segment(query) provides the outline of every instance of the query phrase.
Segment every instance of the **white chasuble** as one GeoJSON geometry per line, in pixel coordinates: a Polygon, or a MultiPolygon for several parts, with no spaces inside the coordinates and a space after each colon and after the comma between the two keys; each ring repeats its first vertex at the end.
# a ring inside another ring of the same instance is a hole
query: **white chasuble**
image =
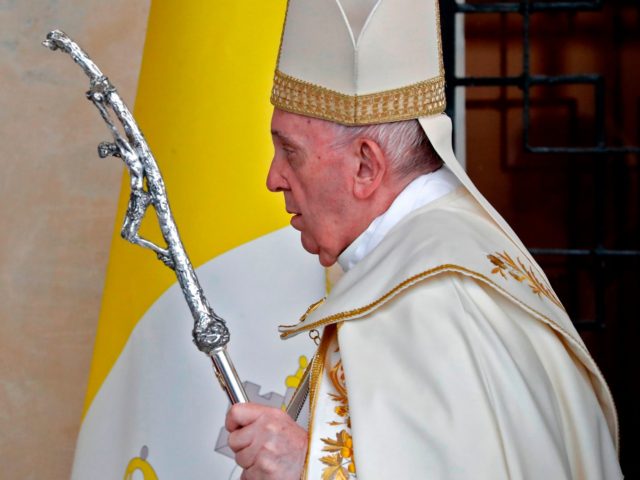
{"type": "Polygon", "coordinates": [[[388,232],[378,245],[343,275],[322,304],[314,305],[298,324],[280,327],[283,338],[323,327],[325,331],[310,377],[310,425],[306,478],[328,480],[345,478],[353,461],[358,480],[415,479],[453,479],[598,480],[622,478],[617,458],[618,426],[614,403],[605,381],[539,266],[514,244],[463,188],[411,212],[388,232]],[[339,358],[344,376],[331,379],[339,358]],[[337,402],[345,389],[347,402],[337,402]],[[341,463],[333,470],[326,470],[330,463],[341,463]]]}

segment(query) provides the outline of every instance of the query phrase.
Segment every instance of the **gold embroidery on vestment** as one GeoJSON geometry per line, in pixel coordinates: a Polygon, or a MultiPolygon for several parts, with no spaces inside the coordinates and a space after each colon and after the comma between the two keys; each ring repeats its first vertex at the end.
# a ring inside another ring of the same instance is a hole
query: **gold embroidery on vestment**
{"type": "Polygon", "coordinates": [[[353,456],[353,440],[350,432],[351,426],[345,377],[340,357],[327,373],[330,381],[336,392],[328,394],[337,405],[334,410],[339,419],[327,422],[331,426],[346,426],[335,434],[335,438],[320,438],[324,445],[322,451],[330,454],[318,459],[327,466],[322,471],[322,480],[347,480],[355,477],[356,468],[353,456]]]}
{"type": "MultiPolygon", "coordinates": [[[[305,312],[300,318],[297,323],[301,323],[306,320],[307,317],[324,303],[327,297],[323,297],[323,298],[316,302],[315,302],[309,306],[305,312]]],[[[288,327],[292,327],[294,325],[288,325],[288,327]]]]}
{"type": "Polygon", "coordinates": [[[562,304],[552,291],[551,287],[539,279],[531,267],[527,267],[522,260],[517,256],[515,260],[506,252],[501,253],[497,252],[486,256],[495,267],[491,272],[493,274],[500,274],[504,279],[508,279],[508,276],[521,283],[526,281],[533,293],[538,296],[544,296],[560,308],[563,308],[562,304]]]}
{"type": "Polygon", "coordinates": [[[331,454],[324,456],[319,459],[323,464],[327,465],[322,472],[322,480],[347,480],[355,477],[355,464],[353,461],[353,443],[351,435],[344,429],[336,434],[336,439],[326,438],[321,439],[325,446],[322,450],[331,454]]]}
{"type": "MultiPolygon", "coordinates": [[[[320,344],[309,368],[310,381],[309,384],[309,403],[310,413],[308,431],[308,444],[310,447],[312,441],[314,426],[314,421],[318,390],[322,379],[327,352],[333,329],[331,328],[325,328],[320,344]]],[[[303,470],[303,480],[307,479],[308,466],[311,449],[307,448],[303,470]]]]}
{"type": "Polygon", "coordinates": [[[512,295],[487,276],[480,273],[455,264],[445,264],[424,271],[406,279],[372,302],[359,308],[343,311],[320,319],[305,325],[281,325],[280,328],[289,328],[291,329],[280,333],[280,337],[284,339],[306,330],[347,320],[370,313],[406,289],[413,285],[439,274],[447,272],[458,273],[480,280],[493,288],[530,312],[550,326],[573,340],[584,352],[588,354],[587,350],[581,345],[581,341],[576,339],[556,322],[532,307],[512,295]]]}

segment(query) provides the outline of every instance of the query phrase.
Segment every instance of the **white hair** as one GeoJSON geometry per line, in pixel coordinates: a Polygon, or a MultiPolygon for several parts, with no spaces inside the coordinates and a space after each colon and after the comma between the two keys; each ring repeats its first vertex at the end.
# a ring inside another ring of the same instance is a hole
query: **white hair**
{"type": "Polygon", "coordinates": [[[437,169],[442,165],[442,161],[433,148],[429,140],[416,119],[406,121],[360,126],[347,126],[333,123],[336,134],[336,138],[333,144],[334,148],[344,146],[359,138],[367,138],[376,142],[389,158],[393,171],[402,177],[415,173],[426,173],[437,169]]]}

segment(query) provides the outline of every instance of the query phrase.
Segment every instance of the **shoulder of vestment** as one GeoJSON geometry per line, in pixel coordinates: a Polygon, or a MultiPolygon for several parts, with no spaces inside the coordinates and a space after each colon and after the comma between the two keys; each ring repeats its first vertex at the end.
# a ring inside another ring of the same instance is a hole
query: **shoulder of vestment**
{"type": "Polygon", "coordinates": [[[445,274],[456,274],[468,276],[488,285],[535,316],[561,330],[571,339],[582,344],[564,309],[541,268],[524,252],[510,240],[463,187],[452,193],[411,213],[396,226],[371,253],[341,278],[324,301],[310,309],[297,324],[280,326],[282,338],[330,324],[364,317],[399,297],[405,290],[426,282],[445,274]]]}

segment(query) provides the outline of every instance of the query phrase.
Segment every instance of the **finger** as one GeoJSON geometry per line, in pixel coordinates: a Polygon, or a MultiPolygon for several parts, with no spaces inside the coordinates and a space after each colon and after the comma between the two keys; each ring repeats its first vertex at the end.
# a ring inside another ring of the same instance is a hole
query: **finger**
{"type": "Polygon", "coordinates": [[[251,409],[246,408],[249,404],[236,404],[231,406],[231,407],[227,413],[225,421],[225,427],[230,433],[252,422],[253,420],[252,416],[250,415],[251,409]]]}
{"type": "Polygon", "coordinates": [[[259,447],[254,444],[248,445],[248,447],[237,452],[234,457],[236,463],[245,470],[249,469],[254,466],[259,448],[259,447]]]}
{"type": "Polygon", "coordinates": [[[243,474],[245,479],[250,480],[281,479],[285,472],[283,471],[278,472],[276,467],[277,461],[270,452],[261,451],[259,457],[258,455],[252,465],[243,468],[243,474]]]}
{"type": "Polygon", "coordinates": [[[274,408],[252,403],[241,403],[233,405],[227,413],[225,423],[225,428],[230,432],[254,422],[257,419],[264,414],[273,409],[274,408]]]}
{"type": "Polygon", "coordinates": [[[251,425],[245,427],[236,429],[229,434],[227,442],[228,445],[234,453],[247,447],[251,444],[254,439],[255,435],[254,430],[251,425]]]}

